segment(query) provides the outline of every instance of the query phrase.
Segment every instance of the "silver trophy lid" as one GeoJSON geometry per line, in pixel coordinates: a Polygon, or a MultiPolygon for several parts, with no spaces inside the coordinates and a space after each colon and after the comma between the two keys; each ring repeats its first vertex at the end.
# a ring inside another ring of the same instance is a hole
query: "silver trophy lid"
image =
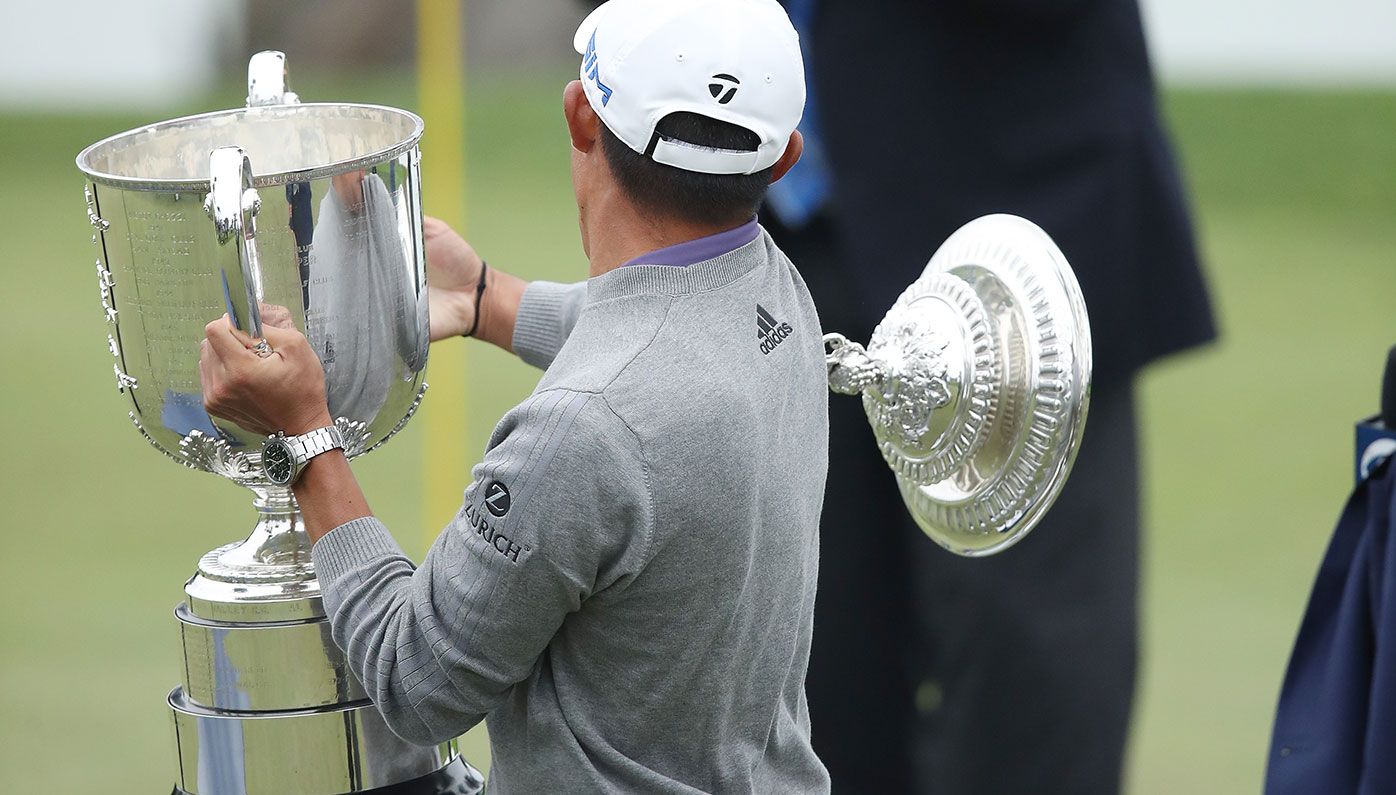
{"type": "Polygon", "coordinates": [[[1078,449],[1088,406],[1092,362],[1089,325],[1079,286],[1062,253],[1042,229],[1017,216],[993,215],[974,220],[951,236],[934,255],[920,278],[905,290],[876,330],[866,350],[835,333],[827,336],[830,386],[834,391],[860,395],[881,451],[896,477],[904,500],[917,524],[936,542],[959,555],[980,556],[1004,550],[1029,532],[1060,492],[1078,449]]]}

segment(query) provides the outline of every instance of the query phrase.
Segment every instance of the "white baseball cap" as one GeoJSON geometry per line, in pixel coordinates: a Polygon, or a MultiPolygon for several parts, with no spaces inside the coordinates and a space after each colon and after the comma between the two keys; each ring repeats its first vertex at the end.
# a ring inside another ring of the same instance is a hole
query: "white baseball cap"
{"type": "Polygon", "coordinates": [[[577,29],[573,45],[583,57],[579,74],[590,104],[607,128],[629,147],[655,161],[689,171],[717,174],[750,174],[770,167],[779,159],[800,120],[805,102],[805,81],[798,36],[783,8],[774,0],[610,0],[593,11],[577,29]],[[737,125],[754,133],[761,142],[755,151],[720,150],[664,138],[655,131],[660,120],[674,112],[689,112],[737,125]]]}

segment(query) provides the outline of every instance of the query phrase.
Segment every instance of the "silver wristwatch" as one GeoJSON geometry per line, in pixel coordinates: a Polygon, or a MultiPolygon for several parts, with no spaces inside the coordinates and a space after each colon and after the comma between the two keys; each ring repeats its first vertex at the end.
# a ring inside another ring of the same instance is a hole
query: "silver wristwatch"
{"type": "Polygon", "coordinates": [[[262,444],[261,463],[266,477],[275,485],[288,486],[295,482],[308,462],[316,456],[337,448],[343,449],[344,444],[341,432],[335,425],[329,425],[298,436],[287,437],[283,431],[271,436],[262,444]]]}

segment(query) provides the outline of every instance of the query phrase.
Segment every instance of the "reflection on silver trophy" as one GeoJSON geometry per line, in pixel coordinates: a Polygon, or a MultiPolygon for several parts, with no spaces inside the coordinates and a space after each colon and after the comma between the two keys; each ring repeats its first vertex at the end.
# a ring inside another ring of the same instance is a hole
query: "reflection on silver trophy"
{"type": "Polygon", "coordinates": [[[867,349],[835,333],[825,336],[830,389],[861,397],[877,441],[916,523],[937,543],[957,554],[980,557],[1006,549],[1033,528],[1061,491],[1080,443],[1088,406],[1092,363],[1089,325],[1079,286],[1062,253],[1041,228],[1015,215],[991,215],[973,221],[952,235],[933,256],[920,278],[907,288],[878,326],[867,349]]]}
{"type": "Polygon", "coordinates": [[[185,587],[187,599],[178,609],[187,676],[168,697],[177,734],[177,792],[211,795],[350,793],[394,786],[393,792],[472,793],[482,788],[481,776],[458,757],[453,743],[424,748],[406,744],[387,729],[332,641],[311,562],[310,544],[291,492],[263,474],[262,437],[204,412],[197,362],[205,324],[227,313],[238,327],[259,339],[264,324],[304,331],[324,365],[329,407],[351,458],[379,446],[404,426],[422,399],[429,338],[418,162],[422,120],[403,110],[356,104],[302,104],[286,89],[284,55],[265,51],[251,59],[247,107],[158,123],[107,138],[79,153],[96,253],[96,267],[117,388],[132,399],[131,421],[154,447],[188,467],[222,475],[252,490],[259,518],[248,539],[208,552],[185,587]]]}

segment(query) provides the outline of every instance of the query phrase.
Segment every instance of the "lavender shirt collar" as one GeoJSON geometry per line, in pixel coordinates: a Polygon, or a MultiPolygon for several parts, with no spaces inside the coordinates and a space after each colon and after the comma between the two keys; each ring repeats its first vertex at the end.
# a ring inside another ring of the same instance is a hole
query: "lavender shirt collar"
{"type": "Polygon", "coordinates": [[[759,235],[758,221],[754,218],[747,223],[729,230],[649,252],[624,263],[621,267],[636,265],[655,265],[684,267],[712,259],[735,250],[755,240],[759,235]]]}

